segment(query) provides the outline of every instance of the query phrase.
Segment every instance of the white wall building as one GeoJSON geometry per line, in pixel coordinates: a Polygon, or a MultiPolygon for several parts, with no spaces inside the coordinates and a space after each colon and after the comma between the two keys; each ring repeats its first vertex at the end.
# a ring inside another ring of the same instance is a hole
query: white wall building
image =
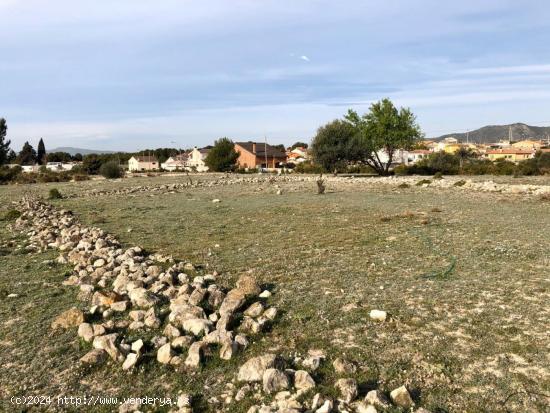
{"type": "Polygon", "coordinates": [[[209,151],[208,149],[199,149],[196,147],[189,153],[186,165],[189,169],[193,169],[199,172],[204,172],[208,171],[208,167],[206,165],[204,161],[209,151]]]}
{"type": "Polygon", "coordinates": [[[133,172],[136,171],[144,171],[159,170],[159,164],[157,158],[154,156],[134,156],[129,159],[128,163],[129,171],[133,172]]]}

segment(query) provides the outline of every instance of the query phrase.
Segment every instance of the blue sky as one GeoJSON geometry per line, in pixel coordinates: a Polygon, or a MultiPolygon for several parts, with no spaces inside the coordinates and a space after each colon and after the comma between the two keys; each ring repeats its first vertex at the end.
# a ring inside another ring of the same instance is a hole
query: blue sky
{"type": "Polygon", "coordinates": [[[372,101],[387,97],[413,110],[428,137],[480,127],[487,124],[522,122],[538,125],[550,125],[550,8],[545,0],[465,0],[454,3],[431,0],[400,1],[250,0],[98,0],[86,2],[63,0],[0,0],[0,116],[8,119],[9,135],[17,151],[26,139],[34,144],[43,136],[48,147],[75,146],[97,149],[133,150],[147,147],[207,145],[223,135],[239,141],[266,135],[271,142],[290,144],[297,140],[309,141],[320,125],[343,115],[350,107],[364,113],[372,101]]]}

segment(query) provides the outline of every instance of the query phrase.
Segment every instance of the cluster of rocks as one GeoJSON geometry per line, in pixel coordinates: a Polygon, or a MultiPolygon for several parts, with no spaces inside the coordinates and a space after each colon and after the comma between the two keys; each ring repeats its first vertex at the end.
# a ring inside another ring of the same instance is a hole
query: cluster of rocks
{"type": "Polygon", "coordinates": [[[286,176],[282,177],[266,177],[259,175],[260,176],[236,177],[230,177],[226,176],[215,179],[207,180],[203,180],[189,181],[170,184],[144,185],[125,187],[117,189],[92,189],[88,191],[77,194],[68,195],[69,198],[84,197],[91,197],[115,195],[126,195],[146,193],[158,194],[167,193],[177,193],[182,192],[190,188],[209,188],[213,187],[246,184],[256,184],[273,183],[275,178],[278,181],[287,181],[292,178],[286,176]]]}
{"type": "Polygon", "coordinates": [[[190,262],[176,262],[172,258],[146,254],[140,247],[123,248],[115,238],[98,228],[83,226],[68,210],[59,210],[37,199],[26,197],[17,206],[22,213],[15,223],[15,229],[26,232],[34,250],[57,249],[60,253],[57,262],[74,266],[74,272],[63,283],[67,285],[79,285],[79,299],[85,303],[86,311],[73,308],[65,312],[52,322],[52,328],[78,327],[78,336],[92,344],[93,349],[81,358],[82,363],[92,364],[102,362],[109,357],[127,370],[134,368],[145,354],[154,355],[159,363],[190,369],[197,369],[206,355],[219,348],[219,358],[229,360],[237,352],[247,347],[249,337],[263,331],[277,316],[277,309],[266,305],[271,292],[261,290],[255,279],[249,274],[241,275],[234,288],[228,291],[217,284],[218,273],[198,275],[198,269],[190,262]],[[131,332],[133,340],[127,339],[131,332]]]}
{"type": "MultiPolygon", "coordinates": [[[[236,379],[226,385],[226,391],[220,395],[226,411],[231,411],[231,403],[238,402],[248,397],[258,403],[249,408],[248,413],[329,413],[333,412],[346,413],[374,413],[392,408],[400,408],[407,411],[414,409],[415,404],[406,386],[401,386],[391,391],[388,396],[379,390],[371,390],[360,397],[359,385],[353,376],[357,371],[357,365],[342,358],[335,359],[332,364],[336,376],[345,376],[332,383],[339,397],[331,397],[315,391],[318,386],[314,378],[316,370],[325,362],[326,356],[322,350],[312,350],[304,357],[296,356],[286,360],[279,355],[269,354],[251,358],[240,367],[236,379]],[[289,364],[298,368],[285,368],[289,364]]],[[[417,408],[415,413],[430,413],[422,408],[417,408]]]]}

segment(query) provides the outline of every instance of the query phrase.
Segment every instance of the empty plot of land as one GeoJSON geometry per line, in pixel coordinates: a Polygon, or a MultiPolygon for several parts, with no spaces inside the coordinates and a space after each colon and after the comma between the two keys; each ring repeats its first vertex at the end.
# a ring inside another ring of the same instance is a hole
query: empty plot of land
{"type": "MultiPolygon", "coordinates": [[[[83,222],[106,229],[126,245],[140,245],[148,250],[191,260],[217,270],[228,283],[250,269],[264,285],[274,285],[274,302],[283,314],[270,332],[229,363],[212,363],[193,375],[183,375],[163,366],[145,363],[130,375],[108,365],[84,370],[77,361],[86,351],[73,332],[52,332],[48,326],[57,315],[77,302],[75,288],[61,285],[68,268],[43,262],[55,257],[55,253],[25,254],[16,247],[25,241],[6,230],[6,222],[0,227],[0,355],[5,373],[0,376],[0,396],[5,399],[13,395],[37,394],[64,395],[89,393],[164,396],[183,390],[208,398],[219,394],[245,359],[268,350],[304,354],[311,348],[324,348],[330,360],[342,355],[358,364],[360,383],[388,391],[406,383],[419,404],[432,411],[545,411],[550,391],[549,344],[550,202],[533,196],[463,191],[457,188],[371,187],[361,182],[344,183],[328,180],[326,195],[316,195],[315,183],[282,179],[229,185],[189,187],[178,191],[148,191],[84,197],[89,189],[119,189],[137,185],[161,185],[186,182],[187,176],[149,179],[0,188],[2,215],[9,207],[8,203],[29,191],[44,195],[55,185],[62,193],[79,196],[55,201],[60,207],[71,209],[83,222]],[[383,323],[372,322],[367,315],[373,308],[388,311],[390,319],[383,323]]],[[[322,386],[335,383],[335,372],[326,370],[316,378],[322,386]]],[[[247,400],[232,406],[231,411],[247,410],[247,400]]],[[[536,185],[550,184],[547,179],[537,178],[536,185]]]]}

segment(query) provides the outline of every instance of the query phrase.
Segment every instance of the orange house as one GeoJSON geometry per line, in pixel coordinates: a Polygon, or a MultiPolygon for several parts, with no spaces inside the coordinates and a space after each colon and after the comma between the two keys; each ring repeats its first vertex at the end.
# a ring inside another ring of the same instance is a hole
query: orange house
{"type": "Polygon", "coordinates": [[[235,142],[235,151],[240,154],[237,163],[240,168],[245,168],[254,169],[259,167],[264,168],[276,168],[280,167],[287,161],[287,157],[284,151],[278,148],[265,143],[248,141],[250,142],[235,142]]]}

